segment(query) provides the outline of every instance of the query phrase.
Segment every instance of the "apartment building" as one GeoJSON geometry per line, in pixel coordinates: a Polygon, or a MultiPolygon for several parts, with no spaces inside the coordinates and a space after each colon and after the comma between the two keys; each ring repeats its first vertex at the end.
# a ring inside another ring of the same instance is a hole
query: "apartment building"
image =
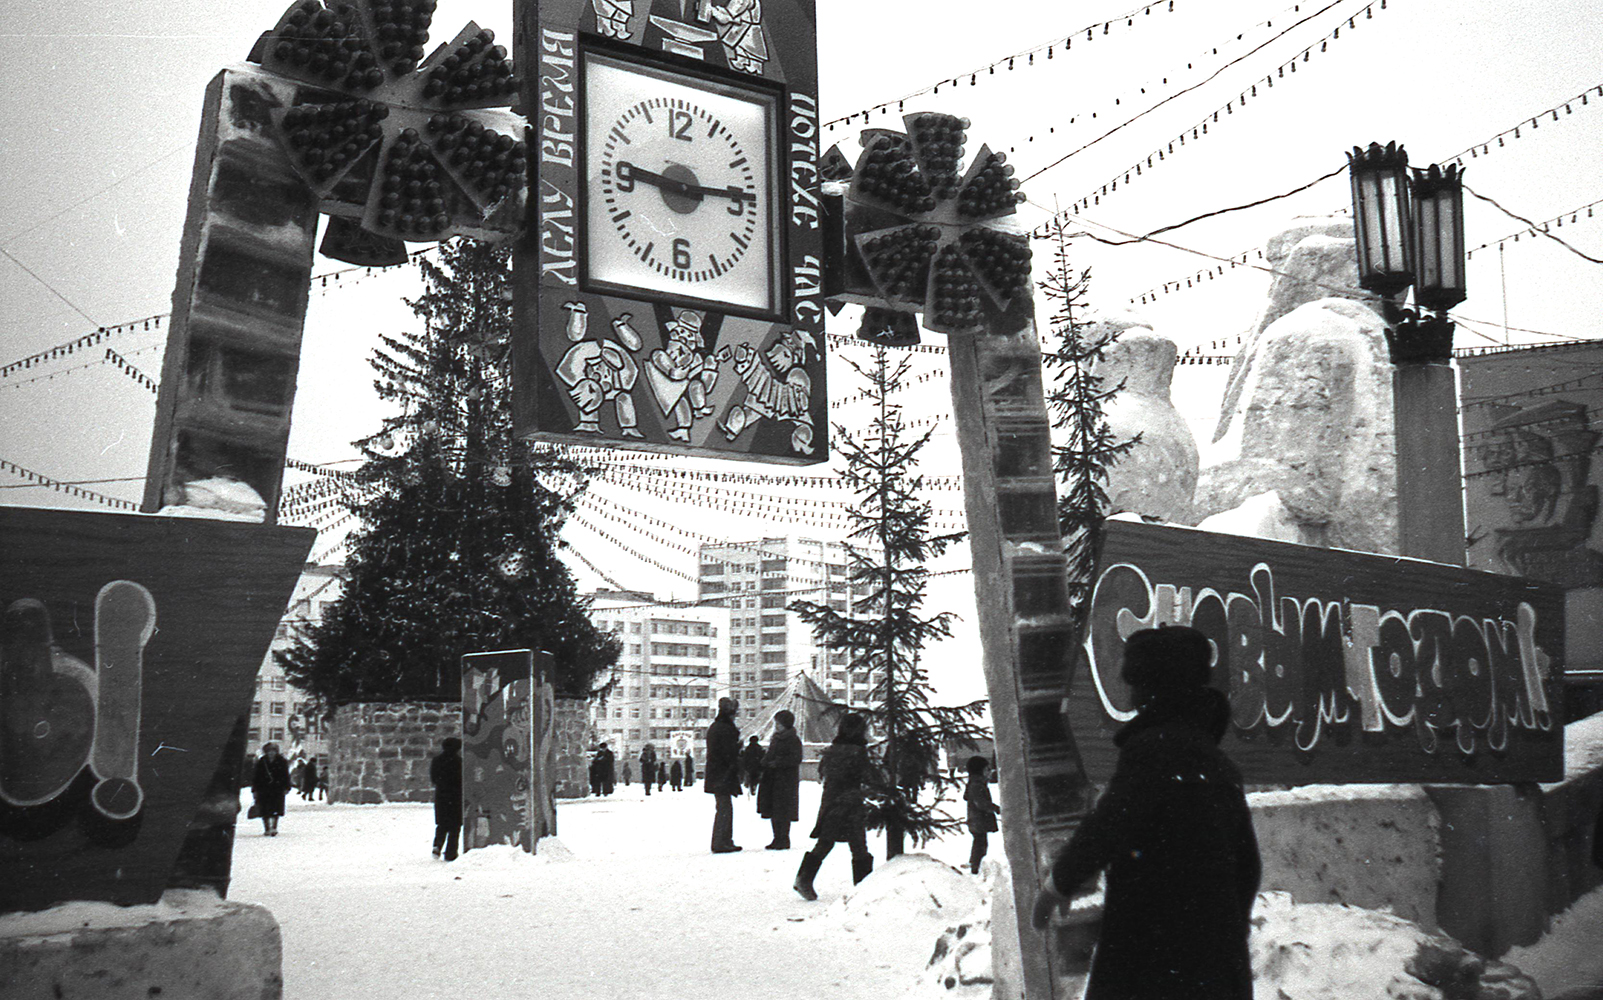
{"type": "Polygon", "coordinates": [[[795,675],[805,672],[836,701],[863,703],[868,697],[874,679],[867,671],[849,672],[846,653],[825,650],[815,642],[813,631],[788,605],[795,600],[806,600],[844,612],[862,591],[849,585],[847,553],[842,543],[786,536],[741,542],[703,544],[700,548],[699,594],[704,603],[722,602],[730,613],[729,690],[742,703],[742,718],[758,714],[775,702],[795,675]]]}
{"type": "Polygon", "coordinates": [[[615,633],[622,642],[622,650],[612,676],[616,683],[608,699],[591,707],[597,740],[607,740],[620,768],[626,760],[633,766],[644,743],[651,742],[662,759],[675,732],[692,732],[696,758],[701,760],[702,734],[716,714],[718,698],[729,689],[728,674],[731,615],[729,609],[715,605],[680,605],[657,602],[652,595],[637,592],[599,591],[592,594],[591,618],[599,628],[615,633]]]}
{"type": "Polygon", "coordinates": [[[273,654],[290,646],[295,630],[319,621],[328,606],[339,598],[343,590],[343,564],[308,564],[297,582],[285,615],[280,621],[270,648],[257,675],[256,689],[247,730],[247,758],[256,754],[265,742],[277,742],[286,758],[300,756],[327,761],[327,721],[311,710],[309,695],[289,683],[273,654]]]}

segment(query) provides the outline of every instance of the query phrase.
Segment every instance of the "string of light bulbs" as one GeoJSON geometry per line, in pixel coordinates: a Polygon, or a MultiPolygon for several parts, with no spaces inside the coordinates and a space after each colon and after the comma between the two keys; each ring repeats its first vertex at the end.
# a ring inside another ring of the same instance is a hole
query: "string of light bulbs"
{"type": "MultiPolygon", "coordinates": [[[[1288,71],[1295,77],[1298,63],[1308,63],[1315,52],[1326,53],[1330,44],[1340,39],[1342,26],[1338,25],[1321,40],[1306,47],[1299,53],[1240,91],[1238,95],[1151,151],[1090,192],[1070,203],[1064,213],[1072,213],[1100,204],[1102,199],[1118,192],[1121,176],[1126,188],[1136,179],[1151,171],[1176,155],[1176,146],[1185,148],[1188,133],[1193,144],[1209,134],[1209,125],[1221,124],[1221,116],[1228,118],[1260,96],[1260,85],[1266,93],[1274,89],[1276,80],[1284,81],[1288,71]]],[[[1344,19],[1350,36],[1360,20],[1373,19],[1375,8],[1388,9],[1388,0],[1376,0],[1344,19]]],[[[1082,150],[1075,150],[1022,179],[1027,181],[1060,164],[1082,150]]],[[[1326,12],[1342,1],[1334,0],[1330,4],[1299,22],[1293,28],[1326,12]]],[[[1051,219],[1031,233],[1039,238],[1049,235],[1051,219]]],[[[1130,119],[1125,125],[1138,119],[1139,115],[1130,119]]]]}

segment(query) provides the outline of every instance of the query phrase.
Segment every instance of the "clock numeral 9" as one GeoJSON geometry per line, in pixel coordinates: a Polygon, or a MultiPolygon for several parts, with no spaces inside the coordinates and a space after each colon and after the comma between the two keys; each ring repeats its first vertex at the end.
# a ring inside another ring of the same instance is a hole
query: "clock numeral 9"
{"type": "Polygon", "coordinates": [[[635,187],[635,180],[633,176],[633,166],[627,161],[619,161],[615,168],[616,189],[620,192],[632,192],[635,187]]]}
{"type": "Polygon", "coordinates": [[[670,108],[667,120],[668,133],[672,138],[692,143],[694,137],[688,133],[694,120],[691,112],[670,108]]]}
{"type": "Polygon", "coordinates": [[[680,269],[688,269],[692,262],[689,241],[684,238],[675,238],[672,244],[672,256],[673,266],[680,269]]]}

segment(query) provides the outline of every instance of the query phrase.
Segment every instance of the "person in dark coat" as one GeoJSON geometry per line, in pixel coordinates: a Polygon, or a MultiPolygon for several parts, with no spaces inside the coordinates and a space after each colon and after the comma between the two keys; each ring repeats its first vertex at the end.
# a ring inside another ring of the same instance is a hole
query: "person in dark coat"
{"type": "Polygon", "coordinates": [[[762,775],[764,752],[758,736],[752,734],[741,753],[741,765],[742,777],[748,794],[755,795],[757,787],[762,775]]]}
{"type": "Polygon", "coordinates": [[[967,808],[967,823],[973,839],[971,848],[970,863],[971,872],[978,875],[982,861],[988,850],[988,834],[998,830],[997,816],[1001,810],[994,802],[990,793],[988,777],[989,762],[984,756],[974,755],[967,762],[968,779],[964,796],[967,808]]]}
{"type": "Polygon", "coordinates": [[[855,712],[842,716],[834,741],[822,752],[819,767],[824,782],[817,820],[811,834],[818,842],[802,859],[793,888],[808,901],[817,899],[813,881],[823,861],[837,842],[846,841],[851,851],[854,884],[860,882],[873,870],[873,859],[867,848],[863,783],[869,777],[872,766],[867,749],[867,727],[865,718],[855,712]]]}
{"type": "Polygon", "coordinates": [[[685,787],[693,787],[696,780],[697,771],[693,754],[687,753],[685,757],[683,780],[685,787]]]}
{"type": "Polygon", "coordinates": [[[602,795],[602,761],[601,749],[599,745],[593,752],[588,768],[588,775],[591,795],[598,796],[602,795]]]}
{"type": "Polygon", "coordinates": [[[600,765],[601,794],[608,796],[614,793],[616,778],[616,771],[615,754],[604,741],[601,745],[600,755],[601,759],[600,765]]]}
{"type": "Polygon", "coordinates": [[[1260,857],[1239,771],[1217,746],[1231,722],[1227,697],[1208,685],[1212,652],[1204,634],[1185,626],[1137,631],[1126,642],[1122,675],[1131,688],[1138,715],[1114,737],[1120,751],[1114,775],[1096,807],[1055,860],[1035,907],[1033,923],[1044,929],[1053,911],[1100,870],[1107,871],[1102,931],[1092,965],[1086,1000],[1251,1000],[1253,992],[1248,943],[1251,914],[1261,875],[1260,857]]]}
{"type": "Polygon", "coordinates": [[[432,854],[436,858],[443,856],[447,862],[457,859],[463,808],[463,761],[461,755],[462,741],[454,736],[442,740],[440,753],[430,762],[430,777],[435,789],[434,807],[435,829],[432,854]]]}
{"type": "Polygon", "coordinates": [[[794,714],[787,710],[779,710],[774,716],[776,727],[760,763],[760,777],[756,793],[758,813],[770,820],[773,834],[768,850],[786,850],[790,848],[789,832],[790,824],[799,818],[799,787],[802,744],[796,731],[794,714]]]}
{"type": "Polygon", "coordinates": [[[280,755],[278,743],[270,742],[264,745],[254,768],[251,784],[255,806],[263,822],[265,836],[278,836],[278,819],[285,814],[285,799],[292,786],[288,761],[280,755]]]}
{"type": "Polygon", "coordinates": [[[657,781],[659,793],[665,789],[669,778],[668,769],[666,763],[658,760],[657,767],[657,781]]]}
{"type": "Polygon", "coordinates": [[[639,756],[639,762],[645,795],[649,797],[651,793],[656,770],[656,757],[654,747],[648,743],[643,746],[639,756]]]}
{"type": "Polygon", "coordinates": [[[670,784],[673,790],[678,791],[682,790],[683,778],[683,768],[681,762],[675,757],[669,769],[669,778],[670,784]]]}
{"type": "Polygon", "coordinates": [[[734,720],[740,706],[734,698],[720,697],[717,716],[706,732],[705,792],[715,795],[715,812],[711,843],[712,853],[728,853],[742,850],[733,841],[733,798],[741,794],[740,750],[739,732],[734,720]]]}
{"type": "Polygon", "coordinates": [[[626,759],[621,769],[622,773],[623,781],[626,787],[632,784],[632,776],[631,763],[626,759]]]}
{"type": "Polygon", "coordinates": [[[308,801],[313,800],[315,792],[318,786],[318,768],[315,758],[307,760],[303,774],[301,787],[302,797],[308,801]]]}

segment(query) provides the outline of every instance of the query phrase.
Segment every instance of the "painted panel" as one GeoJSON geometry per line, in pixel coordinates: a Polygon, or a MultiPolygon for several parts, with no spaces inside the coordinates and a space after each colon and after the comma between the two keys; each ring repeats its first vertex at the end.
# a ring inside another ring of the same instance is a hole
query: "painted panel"
{"type": "Polygon", "coordinates": [[[538,806],[533,795],[535,766],[534,737],[535,733],[534,658],[528,649],[465,655],[463,659],[463,850],[509,844],[533,853],[538,806]]]}
{"type": "Polygon", "coordinates": [[[238,775],[244,735],[238,725],[249,713],[256,677],[316,532],[207,520],[0,507],[0,859],[5,909],[36,909],[76,898],[130,904],[156,902],[171,880],[187,836],[210,847],[186,864],[183,880],[226,887],[228,850],[214,850],[219,838],[231,844],[237,785],[213,786],[216,775],[238,775]]]}

